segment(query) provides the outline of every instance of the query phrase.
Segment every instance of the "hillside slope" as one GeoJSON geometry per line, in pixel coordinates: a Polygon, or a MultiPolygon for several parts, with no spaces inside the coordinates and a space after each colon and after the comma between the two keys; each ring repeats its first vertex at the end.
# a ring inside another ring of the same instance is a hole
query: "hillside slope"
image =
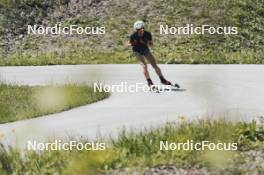
{"type": "Polygon", "coordinates": [[[128,36],[133,30],[132,26],[135,21],[140,19],[146,21],[147,27],[153,34],[155,42],[155,47],[153,50],[158,59],[162,63],[264,63],[264,0],[252,0],[214,0],[210,1],[202,0],[198,1],[194,0],[152,0],[154,1],[140,0],[131,1],[127,0],[63,0],[58,2],[53,0],[48,0],[44,2],[39,0],[14,1],[4,0],[0,0],[0,32],[1,36],[0,51],[1,54],[0,65],[56,64],[106,63],[130,63],[134,61],[126,44],[128,36]],[[53,26],[58,23],[66,26],[74,24],[82,26],[105,26],[106,30],[106,35],[73,35],[69,36],[61,35],[54,36],[48,35],[35,36],[27,35],[27,25],[36,25],[53,26]],[[197,27],[206,24],[212,26],[233,26],[238,27],[238,35],[160,35],[160,25],[177,26],[184,26],[187,24],[192,24],[197,27]]]}

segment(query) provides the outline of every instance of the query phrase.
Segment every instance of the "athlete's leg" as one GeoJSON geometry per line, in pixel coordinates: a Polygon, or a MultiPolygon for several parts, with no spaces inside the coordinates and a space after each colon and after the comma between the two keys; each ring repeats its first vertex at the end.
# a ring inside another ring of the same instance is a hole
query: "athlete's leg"
{"type": "Polygon", "coordinates": [[[163,76],[161,70],[158,66],[154,57],[150,52],[149,52],[145,54],[145,56],[156,72],[159,77],[163,76]]]}
{"type": "Polygon", "coordinates": [[[146,79],[149,79],[150,77],[148,70],[147,64],[144,59],[144,56],[139,53],[136,52],[134,53],[142,68],[143,68],[143,72],[146,79]]]}
{"type": "Polygon", "coordinates": [[[158,66],[154,57],[151,53],[152,52],[147,52],[145,55],[145,56],[149,62],[155,70],[160,79],[161,83],[167,85],[171,85],[172,83],[170,81],[166,80],[162,74],[161,70],[158,66]]]}
{"type": "Polygon", "coordinates": [[[135,52],[134,53],[134,54],[138,60],[140,64],[143,69],[143,72],[146,79],[148,83],[148,85],[153,85],[153,83],[150,77],[148,70],[147,64],[144,59],[144,56],[142,54],[135,52]]]}

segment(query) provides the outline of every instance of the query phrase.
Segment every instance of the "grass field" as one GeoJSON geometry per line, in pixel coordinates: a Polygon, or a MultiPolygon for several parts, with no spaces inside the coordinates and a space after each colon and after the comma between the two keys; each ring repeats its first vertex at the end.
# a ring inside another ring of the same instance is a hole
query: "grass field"
{"type": "MultiPolygon", "coordinates": [[[[31,55],[27,54],[23,55],[16,54],[9,57],[5,59],[0,59],[0,66],[16,66],[39,65],[57,65],[64,64],[68,65],[83,64],[132,64],[137,63],[137,59],[133,57],[132,52],[127,50],[119,51],[104,53],[95,53],[88,50],[77,50],[73,52],[66,52],[62,54],[55,54],[53,53],[37,55],[31,55]]],[[[176,52],[170,52],[169,50],[163,51],[153,49],[153,53],[156,58],[158,63],[163,64],[253,64],[264,64],[264,59],[262,51],[258,51],[246,50],[239,52],[225,52],[209,51],[188,53],[176,52]]]]}
{"type": "Polygon", "coordinates": [[[180,117],[178,122],[173,123],[169,123],[158,128],[146,129],[139,131],[129,131],[123,130],[119,135],[117,139],[99,140],[106,142],[108,146],[105,151],[46,151],[38,153],[31,151],[26,151],[22,156],[16,149],[8,148],[10,150],[0,149],[0,168],[3,174],[77,174],[81,175],[104,174],[132,173],[136,171],[141,174],[145,172],[147,168],[156,167],[161,165],[166,166],[174,166],[178,168],[189,169],[192,167],[206,168],[208,172],[214,172],[225,174],[251,174],[253,173],[264,174],[264,169],[263,165],[264,161],[264,148],[263,144],[264,138],[264,132],[263,123],[259,124],[254,121],[247,123],[238,122],[234,123],[223,119],[211,120],[207,119],[189,122],[185,121],[185,117],[180,117]],[[237,143],[238,147],[237,151],[211,151],[207,149],[204,151],[186,151],[182,150],[178,151],[169,151],[159,150],[160,141],[178,142],[184,142],[191,139],[195,142],[208,141],[216,143],[237,143]],[[252,152],[256,154],[251,155],[252,152]]]}
{"type": "Polygon", "coordinates": [[[93,92],[93,88],[83,85],[77,85],[73,84],[63,85],[34,86],[12,85],[0,84],[0,123],[5,123],[44,115],[58,112],[66,110],[83,105],[95,102],[103,99],[109,96],[109,93],[99,92],[93,92]]]}

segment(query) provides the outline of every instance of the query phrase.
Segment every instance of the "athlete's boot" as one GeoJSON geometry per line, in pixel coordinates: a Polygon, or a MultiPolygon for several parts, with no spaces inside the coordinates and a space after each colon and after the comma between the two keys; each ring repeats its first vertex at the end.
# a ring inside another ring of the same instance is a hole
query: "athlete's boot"
{"type": "Polygon", "coordinates": [[[148,85],[151,91],[157,91],[157,89],[154,85],[151,79],[147,79],[148,85]]]}
{"type": "Polygon", "coordinates": [[[172,83],[164,78],[163,76],[160,76],[160,80],[163,85],[172,85],[172,83]]]}
{"type": "Polygon", "coordinates": [[[172,84],[171,82],[167,80],[162,76],[160,78],[162,84],[164,85],[168,85],[173,86],[179,88],[181,87],[176,83],[177,84],[172,84]]]}
{"type": "Polygon", "coordinates": [[[149,79],[151,78],[147,79],[147,82],[149,87],[154,85],[151,79],[149,79]]]}

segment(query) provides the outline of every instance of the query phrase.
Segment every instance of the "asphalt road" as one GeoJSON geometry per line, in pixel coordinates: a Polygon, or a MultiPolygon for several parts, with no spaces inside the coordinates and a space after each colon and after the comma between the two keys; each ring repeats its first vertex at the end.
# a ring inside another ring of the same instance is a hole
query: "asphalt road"
{"type": "MultiPolygon", "coordinates": [[[[42,117],[10,123],[0,125],[0,142],[7,145],[25,146],[28,140],[44,141],[48,139],[55,139],[68,137],[87,137],[94,140],[98,135],[103,137],[114,136],[124,127],[134,130],[138,130],[144,127],[156,126],[169,121],[178,121],[179,116],[184,116],[188,119],[195,119],[203,117],[209,117],[213,118],[221,116],[231,120],[251,120],[257,116],[262,116],[264,113],[264,65],[160,65],[166,78],[181,84],[181,90],[168,92],[156,93],[147,92],[140,91],[135,93],[121,92],[113,93],[109,98],[102,101],[63,112],[42,117]]],[[[102,82],[109,85],[121,84],[121,82],[127,82],[129,86],[138,83],[145,83],[141,69],[138,65],[74,65],[72,66],[43,66],[21,67],[0,67],[0,80],[5,83],[39,85],[65,83],[84,83],[91,84],[94,82],[102,82]]],[[[150,69],[154,82],[159,83],[158,79],[153,70],[150,69]]]]}

